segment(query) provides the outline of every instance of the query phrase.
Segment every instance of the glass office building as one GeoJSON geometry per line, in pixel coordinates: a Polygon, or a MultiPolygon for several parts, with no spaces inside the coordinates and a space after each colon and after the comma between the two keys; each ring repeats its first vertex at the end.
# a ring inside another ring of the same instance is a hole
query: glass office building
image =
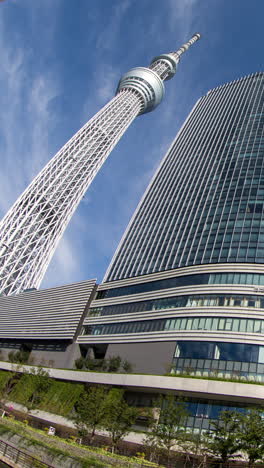
{"type": "Polygon", "coordinates": [[[211,90],[198,101],[172,145],[140,203],[107,273],[106,281],[110,281],[193,265],[220,263],[264,263],[264,146],[263,133],[264,73],[257,73],[211,90]]]}
{"type": "MultiPolygon", "coordinates": [[[[98,288],[96,298],[92,301],[89,316],[84,320],[83,334],[78,338],[79,343],[105,354],[106,358],[117,354],[131,362],[135,373],[164,375],[169,372],[179,376],[220,377],[227,380],[241,379],[263,383],[264,379],[264,73],[256,73],[211,90],[197,102],[171,146],[144,195],[122,239],[106,274],[104,281],[98,288]]],[[[211,418],[210,408],[218,405],[215,396],[209,394],[209,403],[204,400],[206,419],[211,418]]],[[[194,385],[194,379],[185,379],[187,383],[183,390],[189,397],[194,385]]],[[[200,405],[194,415],[195,425],[199,418],[200,405]]],[[[230,399],[234,389],[229,389],[226,394],[226,399],[230,399]]]]}

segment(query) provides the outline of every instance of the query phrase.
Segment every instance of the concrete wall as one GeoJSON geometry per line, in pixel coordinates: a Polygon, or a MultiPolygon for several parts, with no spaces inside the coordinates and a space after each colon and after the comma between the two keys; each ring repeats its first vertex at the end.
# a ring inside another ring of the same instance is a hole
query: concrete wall
{"type": "MultiPolygon", "coordinates": [[[[168,342],[129,343],[109,344],[105,357],[105,359],[115,356],[120,356],[124,362],[126,359],[132,366],[132,371],[135,372],[150,374],[164,374],[169,372],[176,344],[173,340],[168,342]]],[[[63,368],[70,369],[75,368],[75,360],[81,356],[79,344],[75,343],[69,343],[58,340],[56,343],[47,342],[43,343],[35,341],[29,357],[29,364],[59,368],[63,368]]],[[[4,361],[8,361],[8,355],[10,351],[18,351],[23,343],[13,342],[8,345],[5,342],[0,348],[1,354],[0,359],[4,361]]]]}
{"type": "MultiPolygon", "coordinates": [[[[40,366],[49,367],[63,368],[70,369],[75,368],[75,360],[81,356],[80,349],[79,345],[75,343],[59,342],[55,343],[45,343],[37,342],[33,344],[33,348],[30,353],[28,363],[40,366]]],[[[6,343],[0,344],[0,359],[4,361],[9,361],[8,355],[11,351],[15,352],[21,350],[22,343],[6,343]]]]}
{"type": "Polygon", "coordinates": [[[133,372],[156,374],[164,374],[169,371],[175,349],[176,343],[173,341],[169,342],[161,342],[139,343],[131,343],[109,344],[106,355],[106,359],[112,356],[120,356],[123,360],[127,360],[132,364],[133,372]]]}
{"type": "Polygon", "coordinates": [[[0,359],[4,361],[8,361],[8,355],[11,351],[16,352],[20,350],[22,344],[13,342],[11,343],[0,343],[0,359]]]}
{"type": "Polygon", "coordinates": [[[79,345],[72,343],[67,346],[65,350],[52,350],[50,351],[46,349],[34,349],[31,351],[29,361],[36,365],[70,369],[75,368],[75,360],[81,356],[80,351],[79,345]]]}

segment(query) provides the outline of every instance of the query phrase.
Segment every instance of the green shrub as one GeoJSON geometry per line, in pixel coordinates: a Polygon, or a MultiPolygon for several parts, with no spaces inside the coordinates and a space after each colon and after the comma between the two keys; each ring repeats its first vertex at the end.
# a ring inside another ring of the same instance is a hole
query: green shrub
{"type": "Polygon", "coordinates": [[[90,370],[98,371],[102,370],[104,364],[104,360],[102,359],[87,359],[85,364],[87,369],[90,370]]]}
{"type": "Polygon", "coordinates": [[[30,352],[28,351],[23,350],[19,350],[17,351],[10,351],[8,355],[8,358],[10,362],[15,363],[21,363],[19,364],[27,363],[29,358],[30,352]]]}
{"type": "Polygon", "coordinates": [[[79,358],[75,360],[75,365],[76,369],[83,369],[84,365],[85,367],[85,362],[86,362],[85,358],[81,357],[79,357],[79,358]]]}
{"type": "Polygon", "coordinates": [[[120,368],[122,360],[121,360],[120,356],[112,356],[114,357],[110,357],[108,361],[108,372],[118,372],[118,371],[120,368]]]}
{"type": "Polygon", "coordinates": [[[10,351],[8,354],[8,360],[13,363],[13,362],[17,362],[15,360],[15,351],[10,351]]]}
{"type": "Polygon", "coordinates": [[[81,357],[75,360],[75,367],[78,369],[83,369],[85,368],[90,371],[100,372],[122,372],[131,373],[133,369],[131,363],[126,360],[122,361],[121,356],[114,356],[107,359],[97,359],[85,358],[81,357]]]}
{"type": "Polygon", "coordinates": [[[122,367],[124,372],[129,373],[131,373],[133,369],[132,365],[129,361],[125,360],[122,363],[122,367]]]}

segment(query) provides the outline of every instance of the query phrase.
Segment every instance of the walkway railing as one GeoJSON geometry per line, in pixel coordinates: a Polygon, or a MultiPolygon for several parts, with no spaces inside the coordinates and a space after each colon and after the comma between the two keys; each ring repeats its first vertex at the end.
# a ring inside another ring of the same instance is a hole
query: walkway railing
{"type": "Polygon", "coordinates": [[[0,457],[5,457],[4,462],[8,463],[8,461],[14,462],[18,466],[22,468],[54,468],[53,466],[43,462],[32,456],[18,449],[14,446],[0,439],[0,457]]]}

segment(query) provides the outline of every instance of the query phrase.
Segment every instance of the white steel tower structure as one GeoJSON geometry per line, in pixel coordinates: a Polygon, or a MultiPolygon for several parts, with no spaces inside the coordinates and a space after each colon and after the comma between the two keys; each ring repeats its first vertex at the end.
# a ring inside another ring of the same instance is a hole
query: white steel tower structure
{"type": "Polygon", "coordinates": [[[109,154],[137,115],[152,111],[161,102],[164,92],[164,86],[163,81],[173,77],[182,54],[195,42],[200,38],[200,34],[196,34],[177,51],[154,58],[149,68],[140,67],[134,68],[124,75],[119,82],[115,97],[107,104],[72,137],[41,171],[14,204],[0,223],[0,294],[10,295],[18,293],[25,289],[38,287],[42,279],[57,245],[74,212],[92,180],[109,154]]]}

